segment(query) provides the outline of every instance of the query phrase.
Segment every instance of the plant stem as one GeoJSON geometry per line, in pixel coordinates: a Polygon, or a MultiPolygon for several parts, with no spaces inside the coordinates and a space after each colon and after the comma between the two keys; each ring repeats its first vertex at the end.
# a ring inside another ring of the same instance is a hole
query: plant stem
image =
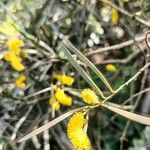
{"type": "Polygon", "coordinates": [[[114,93],[107,97],[106,98],[106,99],[101,102],[100,102],[97,104],[91,107],[91,109],[93,109],[100,106],[105,103],[105,102],[109,100],[115,95],[118,93],[124,88],[128,85],[134,80],[136,80],[139,75],[147,68],[150,66],[150,62],[148,63],[135,74],[135,75],[122,85],[116,90],[115,89],[114,93]]]}

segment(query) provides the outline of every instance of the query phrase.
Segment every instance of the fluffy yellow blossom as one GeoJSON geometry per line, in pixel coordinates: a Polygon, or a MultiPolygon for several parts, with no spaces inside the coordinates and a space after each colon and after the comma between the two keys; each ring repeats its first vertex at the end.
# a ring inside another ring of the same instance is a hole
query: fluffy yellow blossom
{"type": "Polygon", "coordinates": [[[15,60],[11,62],[11,66],[17,71],[23,71],[25,68],[25,66],[20,62],[16,60],[15,60]]]}
{"type": "Polygon", "coordinates": [[[4,59],[7,61],[11,62],[16,61],[21,62],[22,61],[21,57],[15,55],[15,53],[7,53],[4,55],[4,59]]]}
{"type": "Polygon", "coordinates": [[[99,103],[99,99],[97,95],[90,89],[84,89],[81,93],[81,97],[85,103],[90,104],[94,104],[99,103]]]}
{"type": "Polygon", "coordinates": [[[74,114],[72,118],[69,120],[68,127],[68,131],[73,130],[75,130],[77,128],[82,128],[85,122],[85,120],[84,116],[82,112],[77,112],[79,113],[74,114]]]}
{"type": "Polygon", "coordinates": [[[72,104],[72,98],[66,94],[65,93],[63,89],[57,88],[56,90],[55,97],[60,103],[67,106],[71,106],[72,104]]]}
{"type": "Polygon", "coordinates": [[[89,147],[91,147],[89,139],[87,135],[83,130],[84,129],[77,129],[79,130],[76,129],[75,131],[69,134],[68,135],[69,138],[71,142],[75,148],[77,150],[90,150],[91,148],[89,147]]]}
{"type": "Polygon", "coordinates": [[[52,96],[49,100],[49,105],[52,106],[53,109],[57,111],[60,109],[60,103],[56,100],[54,96],[52,96]]]}
{"type": "Polygon", "coordinates": [[[110,72],[116,72],[116,70],[117,70],[115,66],[111,64],[107,64],[109,65],[106,65],[106,70],[110,72]]]}
{"type": "Polygon", "coordinates": [[[15,82],[18,88],[19,87],[20,89],[24,89],[26,85],[25,82],[27,80],[26,76],[23,75],[19,77],[15,82]]]}
{"type": "Polygon", "coordinates": [[[8,49],[13,52],[17,55],[19,55],[21,50],[20,48],[24,45],[24,43],[21,39],[15,38],[14,39],[10,39],[7,44],[8,45],[8,49]]]}
{"type": "Polygon", "coordinates": [[[22,71],[26,68],[25,67],[22,63],[22,58],[18,56],[14,53],[12,52],[13,53],[9,52],[11,53],[6,53],[3,58],[5,58],[3,59],[9,62],[10,62],[11,66],[16,70],[18,71],[22,71]]]}
{"type": "Polygon", "coordinates": [[[84,119],[84,114],[80,112],[79,113],[75,113],[71,118],[68,123],[67,127],[67,131],[68,137],[71,142],[76,150],[90,150],[91,148],[90,140],[89,139],[86,132],[85,133],[84,126],[85,126],[87,122],[85,118],[84,119]]]}
{"type": "Polygon", "coordinates": [[[119,20],[119,14],[117,9],[113,8],[112,9],[112,16],[111,20],[112,18],[112,23],[113,25],[117,25],[119,20]]]}
{"type": "Polygon", "coordinates": [[[3,58],[7,61],[10,62],[11,66],[16,70],[18,71],[22,71],[26,68],[25,67],[22,63],[22,58],[20,57],[21,51],[20,47],[24,45],[23,41],[17,38],[9,40],[7,44],[8,44],[8,49],[9,47],[10,52],[6,53],[3,58]]]}
{"type": "Polygon", "coordinates": [[[62,84],[69,86],[71,86],[74,82],[74,78],[70,76],[64,75],[56,75],[55,78],[61,82],[62,82],[62,84]]]}

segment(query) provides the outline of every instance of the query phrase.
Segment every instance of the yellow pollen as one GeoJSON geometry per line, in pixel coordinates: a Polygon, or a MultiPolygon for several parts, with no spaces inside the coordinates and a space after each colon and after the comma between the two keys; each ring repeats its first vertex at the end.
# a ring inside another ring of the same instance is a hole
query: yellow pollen
{"type": "Polygon", "coordinates": [[[18,88],[19,87],[20,89],[24,89],[26,85],[25,82],[27,80],[26,76],[23,75],[19,77],[15,82],[18,88]]]}
{"type": "Polygon", "coordinates": [[[19,55],[21,50],[20,48],[24,45],[24,43],[21,39],[15,38],[14,39],[10,39],[7,44],[8,44],[8,49],[13,52],[17,55],[19,55]]]}
{"type": "Polygon", "coordinates": [[[85,103],[90,104],[95,104],[99,103],[99,99],[97,95],[90,89],[84,89],[81,93],[81,97],[85,103]]]}
{"type": "Polygon", "coordinates": [[[80,112],[76,113],[71,117],[71,118],[68,123],[67,128],[67,134],[69,139],[73,145],[75,149],[80,150],[90,150],[91,148],[90,140],[89,139],[86,132],[84,131],[84,127],[87,122],[85,118],[84,119],[84,114],[80,112]]]}
{"type": "Polygon", "coordinates": [[[67,106],[71,106],[72,104],[72,98],[66,94],[65,93],[63,89],[57,88],[56,90],[55,97],[60,103],[67,106]]]}
{"type": "Polygon", "coordinates": [[[109,65],[106,65],[106,70],[110,72],[116,72],[116,70],[117,70],[115,66],[111,64],[107,64],[109,65]]]}
{"type": "Polygon", "coordinates": [[[71,86],[74,82],[74,78],[70,76],[64,75],[56,75],[55,78],[61,82],[62,82],[62,84],[69,86],[71,86]]]}

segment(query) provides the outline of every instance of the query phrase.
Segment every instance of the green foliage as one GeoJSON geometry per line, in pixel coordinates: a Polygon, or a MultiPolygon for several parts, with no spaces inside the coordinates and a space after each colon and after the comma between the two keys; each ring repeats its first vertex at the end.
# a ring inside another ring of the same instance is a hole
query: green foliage
{"type": "Polygon", "coordinates": [[[149,150],[150,148],[150,128],[148,125],[143,131],[141,134],[140,138],[134,138],[132,141],[132,146],[128,148],[130,149],[127,150],[149,150]]]}
{"type": "Polygon", "coordinates": [[[16,148],[13,144],[9,143],[9,140],[8,139],[4,137],[0,137],[0,147],[1,145],[3,149],[8,150],[16,150],[16,148]]]}

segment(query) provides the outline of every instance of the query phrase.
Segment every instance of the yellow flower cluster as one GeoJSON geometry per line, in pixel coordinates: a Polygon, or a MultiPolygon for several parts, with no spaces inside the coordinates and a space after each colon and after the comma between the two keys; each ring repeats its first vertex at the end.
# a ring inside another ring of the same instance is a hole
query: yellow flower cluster
{"type": "Polygon", "coordinates": [[[21,40],[17,38],[15,38],[8,41],[8,48],[9,50],[17,55],[20,55],[21,50],[20,47],[24,46],[24,42],[21,40]]]}
{"type": "Polygon", "coordinates": [[[55,96],[58,101],[62,104],[67,106],[71,106],[72,104],[72,98],[66,94],[65,93],[63,89],[58,88],[56,91],[55,96]]]}
{"type": "MultiPolygon", "coordinates": [[[[58,88],[54,91],[56,91],[54,95],[54,96],[49,99],[49,105],[52,106],[53,109],[57,111],[60,109],[60,104],[67,106],[71,106],[72,105],[72,101],[73,101],[71,97],[66,94],[63,89],[59,88],[58,88]]],[[[62,75],[56,75],[55,78],[61,82],[61,83],[65,85],[70,86],[74,83],[74,78],[70,77],[72,76],[62,75]]]]}
{"type": "Polygon", "coordinates": [[[117,25],[119,21],[119,13],[117,9],[113,8],[112,9],[112,17],[111,15],[112,23],[113,25],[117,25]]]}
{"type": "Polygon", "coordinates": [[[22,71],[26,68],[25,67],[22,63],[22,58],[20,57],[21,51],[21,49],[20,49],[24,44],[25,43],[21,40],[17,38],[9,40],[7,44],[8,44],[8,49],[11,51],[9,52],[4,55],[4,59],[9,62],[10,62],[11,66],[16,70],[18,71],[22,71]]]}
{"type": "Polygon", "coordinates": [[[63,89],[57,88],[55,93],[54,96],[49,99],[49,103],[51,107],[52,106],[54,110],[58,111],[60,108],[60,104],[67,106],[71,106],[72,104],[72,98],[66,94],[65,93],[63,89]]]}
{"type": "Polygon", "coordinates": [[[117,70],[115,66],[111,64],[107,64],[109,65],[106,65],[106,70],[113,73],[117,71],[115,70],[117,70]]]}
{"type": "Polygon", "coordinates": [[[71,118],[68,123],[67,127],[67,131],[68,137],[76,150],[90,150],[91,148],[90,140],[89,139],[85,130],[84,129],[85,126],[87,122],[85,118],[84,119],[84,114],[81,112],[77,112],[79,113],[75,113],[71,118]]]}
{"type": "Polygon", "coordinates": [[[70,77],[72,76],[62,75],[56,75],[55,78],[61,82],[61,83],[65,85],[70,86],[74,83],[74,78],[70,77]]]}
{"type": "Polygon", "coordinates": [[[18,78],[17,79],[15,82],[18,88],[23,89],[24,89],[26,85],[25,82],[27,80],[26,76],[23,75],[18,78]]]}
{"type": "Polygon", "coordinates": [[[84,89],[81,93],[81,97],[85,103],[90,104],[95,104],[99,103],[99,99],[98,96],[94,93],[95,92],[90,89],[84,89]]]}

